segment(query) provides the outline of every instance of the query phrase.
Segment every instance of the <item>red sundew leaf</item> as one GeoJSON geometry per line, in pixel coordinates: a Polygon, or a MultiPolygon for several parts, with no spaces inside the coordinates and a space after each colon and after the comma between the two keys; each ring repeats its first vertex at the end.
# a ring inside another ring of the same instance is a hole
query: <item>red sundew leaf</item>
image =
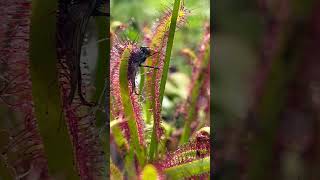
{"type": "MultiPolygon", "coordinates": [[[[135,53],[137,49],[135,46],[130,45],[126,47],[121,57],[121,61],[119,73],[120,73],[119,79],[120,83],[120,90],[121,100],[123,104],[123,107],[126,120],[127,120],[130,132],[130,150],[132,153],[135,152],[139,165],[144,165],[145,161],[145,148],[144,150],[143,127],[141,127],[143,122],[138,122],[138,117],[141,116],[141,112],[137,113],[134,106],[135,104],[134,99],[132,97],[135,92],[134,83],[135,72],[137,64],[134,64],[136,59],[134,59],[138,54],[135,53]]],[[[127,156],[132,162],[133,156],[129,155],[131,156],[127,156]]],[[[143,58],[143,56],[139,56],[139,58],[143,58]]],[[[137,164],[135,165],[140,167],[137,164]]],[[[143,53],[143,51],[140,52],[143,53]]]]}
{"type": "MultiPolygon", "coordinates": [[[[146,64],[150,66],[155,66],[160,68],[158,69],[154,69],[150,70],[150,72],[146,77],[146,85],[147,105],[147,109],[152,109],[153,114],[154,118],[157,141],[158,139],[159,141],[163,133],[163,129],[161,127],[161,113],[160,90],[160,84],[163,72],[164,63],[169,32],[170,22],[171,22],[172,10],[168,8],[164,13],[160,19],[154,26],[152,29],[151,41],[148,36],[145,37],[145,41],[149,47],[158,53],[147,59],[146,64]]],[[[185,24],[189,11],[181,4],[179,11],[177,21],[177,26],[181,26],[185,24]]]]}
{"type": "Polygon", "coordinates": [[[8,106],[10,109],[23,115],[23,122],[19,122],[19,127],[14,127],[14,129],[9,131],[10,136],[10,140],[7,146],[3,149],[1,149],[3,157],[5,157],[9,166],[12,166],[15,170],[15,176],[22,178],[28,177],[31,171],[35,173],[41,178],[48,178],[48,169],[40,135],[37,127],[32,98],[31,78],[29,68],[29,43],[31,8],[31,4],[29,1],[21,0],[3,0],[0,4],[0,22],[1,26],[0,31],[0,51],[2,56],[0,60],[0,102],[8,106]]]}
{"type": "Polygon", "coordinates": [[[73,144],[76,164],[80,177],[84,179],[95,179],[102,176],[105,170],[105,159],[101,140],[99,136],[99,130],[96,126],[95,112],[93,110],[92,104],[87,102],[85,98],[85,93],[88,93],[92,85],[88,82],[90,81],[89,72],[84,73],[83,70],[87,70],[81,67],[82,63],[86,69],[87,62],[81,62],[80,57],[82,45],[85,34],[86,28],[90,18],[101,4],[101,1],[85,1],[73,2],[66,0],[59,0],[59,9],[57,13],[57,46],[58,66],[59,80],[63,103],[63,109],[66,119],[67,125],[73,144]]]}
{"type": "Polygon", "coordinates": [[[138,133],[139,137],[139,143],[144,146],[145,142],[144,141],[144,120],[142,118],[142,112],[140,104],[137,102],[139,102],[138,99],[134,93],[131,93],[130,96],[131,101],[133,109],[136,122],[137,126],[138,133]]]}
{"type": "MultiPolygon", "coordinates": [[[[177,167],[198,161],[210,157],[210,131],[208,127],[207,127],[198,131],[195,136],[190,142],[179,147],[176,151],[170,152],[166,154],[164,158],[158,162],[154,163],[158,171],[162,173],[168,169],[177,167]]],[[[206,172],[192,176],[188,177],[190,178],[195,177],[207,177],[208,173],[209,172],[206,172]]],[[[185,175],[188,176],[190,175],[185,175]]]]}
{"type": "MultiPolygon", "coordinates": [[[[66,61],[65,56],[60,56],[58,65],[59,77],[60,88],[62,92],[63,106],[64,113],[66,118],[68,128],[72,141],[74,149],[76,165],[78,169],[79,175],[85,179],[93,179],[102,175],[100,169],[102,169],[104,163],[102,145],[99,138],[99,132],[95,124],[95,118],[94,113],[90,112],[91,108],[87,106],[82,103],[78,96],[75,97],[73,103],[69,105],[69,101],[68,95],[70,91],[70,86],[68,78],[70,75],[69,69],[64,68],[66,61]]],[[[83,84],[82,90],[87,91],[89,87],[85,84],[83,84]]]]}
{"type": "MultiPolygon", "coordinates": [[[[112,116],[116,119],[126,119],[124,111],[124,105],[121,98],[120,89],[120,69],[121,59],[126,48],[131,47],[131,52],[135,51],[139,49],[137,45],[131,42],[127,41],[120,42],[117,36],[118,35],[114,35],[113,40],[111,53],[110,72],[110,80],[111,84],[110,88],[111,98],[111,112],[112,116]]],[[[135,94],[131,91],[129,95],[130,97],[130,102],[133,108],[134,118],[136,123],[139,139],[139,143],[144,146],[144,122],[142,118],[142,113],[140,105],[138,100],[135,94]]],[[[128,141],[130,140],[130,132],[127,120],[125,122],[120,124],[120,126],[123,130],[124,134],[128,141]]],[[[133,82],[129,81],[129,90],[132,90],[132,83],[133,82]]]]}
{"type": "Polygon", "coordinates": [[[210,136],[208,132],[202,131],[200,131],[192,141],[179,147],[176,151],[168,153],[165,157],[158,165],[163,168],[167,168],[171,167],[185,163],[190,162],[194,160],[210,156],[210,136]]]}
{"type": "MultiPolygon", "coordinates": [[[[127,45],[126,44],[122,44],[118,41],[116,41],[117,36],[115,34],[113,37],[114,40],[112,44],[113,44],[111,51],[110,70],[110,84],[111,82],[110,89],[110,95],[111,93],[110,100],[110,108],[111,114],[114,119],[124,119],[124,112],[120,96],[120,84],[119,79],[120,63],[121,53],[122,55],[124,49],[127,45]]],[[[120,127],[128,141],[129,141],[130,137],[130,133],[128,124],[126,121],[122,121],[124,122],[120,123],[120,127]]]]}

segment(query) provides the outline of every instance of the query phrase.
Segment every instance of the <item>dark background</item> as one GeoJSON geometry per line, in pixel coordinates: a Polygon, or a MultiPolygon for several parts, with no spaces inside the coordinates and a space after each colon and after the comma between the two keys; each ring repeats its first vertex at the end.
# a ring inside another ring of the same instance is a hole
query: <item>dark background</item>
{"type": "Polygon", "coordinates": [[[212,34],[214,46],[213,59],[212,103],[213,122],[211,124],[214,129],[213,160],[213,179],[279,179],[283,180],[295,179],[299,180],[320,179],[320,147],[319,143],[320,115],[320,67],[318,42],[320,38],[320,2],[309,0],[304,1],[290,0],[247,0],[237,1],[225,0],[223,1],[216,1],[211,5],[212,29],[212,34]]]}

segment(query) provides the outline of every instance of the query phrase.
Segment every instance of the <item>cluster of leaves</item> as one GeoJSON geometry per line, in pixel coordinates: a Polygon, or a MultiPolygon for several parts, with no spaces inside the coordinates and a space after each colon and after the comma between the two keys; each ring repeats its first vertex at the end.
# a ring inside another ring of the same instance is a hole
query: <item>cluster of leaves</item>
{"type": "MultiPolygon", "coordinates": [[[[161,179],[165,178],[174,179],[192,178],[196,177],[201,178],[209,178],[210,152],[209,104],[210,68],[209,64],[210,54],[209,50],[210,39],[209,24],[205,25],[203,38],[199,47],[197,54],[191,59],[193,67],[192,76],[192,83],[189,87],[188,97],[185,102],[181,103],[179,113],[185,121],[185,125],[180,139],[181,145],[171,152],[167,152],[165,143],[174,138],[171,129],[174,129],[174,125],[163,121],[161,116],[165,87],[169,71],[170,59],[176,27],[180,28],[186,24],[187,19],[190,15],[190,11],[186,9],[183,2],[176,0],[172,9],[168,9],[163,13],[161,18],[155,23],[153,28],[146,33],[144,37],[144,44],[150,48],[154,53],[146,59],[145,66],[158,67],[145,70],[141,66],[140,73],[139,95],[136,94],[132,87],[134,82],[128,80],[128,74],[131,69],[132,54],[140,50],[139,46],[136,42],[132,42],[128,40],[123,41],[119,38],[117,33],[112,32],[112,42],[110,75],[111,85],[111,97],[110,101],[111,121],[110,125],[112,146],[111,159],[110,171],[111,179],[122,179],[125,177],[147,179],[161,179]],[[191,129],[190,125],[194,122],[200,125],[198,127],[191,129]],[[205,112],[205,118],[200,117],[200,110],[205,112]]],[[[120,30],[126,27],[120,24],[115,30],[120,30]]]]}

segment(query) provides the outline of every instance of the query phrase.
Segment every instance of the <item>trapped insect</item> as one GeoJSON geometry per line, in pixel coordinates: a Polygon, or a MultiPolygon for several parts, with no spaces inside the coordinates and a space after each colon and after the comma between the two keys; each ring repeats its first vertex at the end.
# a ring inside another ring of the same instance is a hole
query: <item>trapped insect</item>
{"type": "Polygon", "coordinates": [[[152,51],[149,47],[145,47],[144,46],[132,51],[129,58],[128,67],[128,79],[130,83],[131,81],[132,87],[132,92],[135,92],[136,96],[140,94],[136,92],[136,87],[135,80],[139,67],[144,67],[156,69],[160,69],[158,67],[143,65],[143,64],[146,60],[149,57],[156,53],[155,51],[152,55],[152,51]]]}
{"type": "Polygon", "coordinates": [[[94,104],[88,102],[85,98],[82,93],[82,76],[81,72],[80,63],[81,49],[85,34],[87,26],[91,16],[110,16],[110,14],[105,12],[100,12],[100,7],[104,4],[102,0],[59,0],[59,8],[57,17],[58,21],[57,28],[57,44],[60,55],[66,59],[66,64],[70,75],[69,79],[70,83],[70,91],[68,97],[68,104],[71,104],[74,98],[76,90],[80,99],[81,103],[85,105],[91,106],[94,104]]]}

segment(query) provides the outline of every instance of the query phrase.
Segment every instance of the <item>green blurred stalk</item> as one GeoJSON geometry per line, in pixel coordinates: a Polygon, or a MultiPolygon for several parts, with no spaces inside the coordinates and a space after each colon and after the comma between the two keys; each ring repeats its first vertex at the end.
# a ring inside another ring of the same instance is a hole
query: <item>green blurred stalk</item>
{"type": "MultiPolygon", "coordinates": [[[[143,67],[142,67],[139,69],[140,73],[140,79],[139,88],[139,92],[142,93],[145,82],[145,72],[143,67]]],[[[143,100],[143,96],[140,96],[139,99],[142,103],[143,100]]]]}
{"type": "Polygon", "coordinates": [[[5,180],[13,180],[15,179],[14,176],[12,169],[8,167],[4,159],[0,156],[0,180],[4,179],[5,180]]]}
{"type": "Polygon", "coordinates": [[[170,24],[168,40],[167,44],[163,70],[162,77],[160,83],[160,102],[162,106],[162,104],[164,93],[165,87],[169,70],[171,55],[173,44],[174,36],[175,34],[177,21],[180,8],[181,5],[180,0],[175,0],[173,10],[170,24]]]}
{"type": "Polygon", "coordinates": [[[113,180],[122,180],[123,178],[123,176],[121,172],[115,164],[114,165],[112,161],[110,157],[110,173],[111,171],[110,175],[110,179],[113,180]]]}
{"type": "MultiPolygon", "coordinates": [[[[105,111],[109,111],[109,102],[106,102],[106,92],[109,92],[109,73],[108,75],[109,70],[110,48],[109,30],[110,24],[110,20],[105,17],[96,17],[96,22],[98,29],[98,39],[103,41],[99,43],[98,56],[98,62],[96,68],[96,79],[95,84],[96,90],[94,98],[94,102],[102,103],[103,106],[97,105],[105,109],[105,111]],[[107,38],[107,40],[103,40],[107,38]]],[[[110,127],[103,127],[107,125],[106,121],[109,121],[109,119],[106,119],[106,113],[97,110],[96,115],[96,126],[99,128],[106,129],[105,133],[102,137],[101,141],[102,141],[103,148],[105,155],[106,165],[105,163],[106,176],[109,177],[109,173],[110,167],[109,169],[110,145],[109,141],[110,139],[110,127]]]]}
{"type": "Polygon", "coordinates": [[[52,177],[64,175],[68,180],[79,179],[78,174],[75,169],[72,145],[70,139],[65,122],[62,118],[62,106],[60,92],[58,85],[57,71],[56,48],[55,42],[56,36],[56,19],[55,15],[49,13],[57,9],[57,0],[48,1],[34,0],[32,2],[31,32],[30,37],[30,67],[31,73],[33,98],[35,109],[35,113],[38,125],[43,142],[45,154],[48,161],[49,173],[52,177]]]}
{"type": "MultiPolygon", "coordinates": [[[[104,17],[96,17],[96,22],[98,29],[98,39],[104,41],[101,41],[98,45],[98,61],[96,67],[96,76],[95,85],[96,91],[94,97],[94,101],[97,102],[101,99],[102,99],[103,108],[106,103],[105,100],[106,96],[105,98],[106,93],[104,94],[103,95],[105,88],[109,85],[107,81],[109,81],[108,75],[109,69],[109,61],[110,55],[109,57],[110,47],[110,40],[108,35],[109,33],[109,20],[108,20],[104,17]]],[[[98,127],[105,125],[106,117],[105,119],[105,114],[100,111],[97,111],[96,115],[97,123],[96,123],[98,127]]]]}
{"type": "MultiPolygon", "coordinates": [[[[166,83],[169,70],[171,53],[172,51],[173,43],[176,27],[179,12],[181,3],[180,4],[180,0],[175,0],[173,9],[172,14],[169,30],[168,42],[167,43],[166,51],[162,76],[160,83],[160,101],[162,107],[162,105],[163,97],[166,83]]],[[[150,161],[152,161],[157,153],[157,149],[158,145],[157,146],[158,141],[156,135],[155,123],[154,123],[151,141],[150,147],[149,156],[150,161]]],[[[154,112],[155,111],[155,107],[153,107],[154,112]]],[[[156,120],[155,116],[154,118],[154,122],[156,120]]]]}

